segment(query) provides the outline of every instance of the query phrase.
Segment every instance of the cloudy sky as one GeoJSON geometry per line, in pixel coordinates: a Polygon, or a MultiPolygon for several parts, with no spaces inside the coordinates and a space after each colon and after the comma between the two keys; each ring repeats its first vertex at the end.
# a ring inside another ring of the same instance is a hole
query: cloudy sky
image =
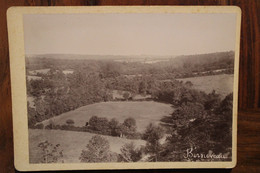
{"type": "Polygon", "coordinates": [[[195,54],[235,50],[235,44],[236,14],[65,14],[25,14],[24,19],[25,54],[50,54],[54,53],[65,54],[77,54],[120,55],[180,55],[195,54]]]}

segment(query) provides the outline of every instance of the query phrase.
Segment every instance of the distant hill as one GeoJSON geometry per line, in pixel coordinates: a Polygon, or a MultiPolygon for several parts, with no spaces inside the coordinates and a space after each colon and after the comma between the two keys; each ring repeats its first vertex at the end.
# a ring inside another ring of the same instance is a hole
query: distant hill
{"type": "Polygon", "coordinates": [[[234,53],[233,51],[230,51],[226,52],[221,52],[204,54],[190,55],[183,55],[179,56],[171,55],[173,56],[167,55],[168,56],[148,55],[90,55],[70,54],[42,54],[36,55],[30,54],[32,55],[26,55],[26,58],[44,58],[59,59],[63,59],[72,60],[78,59],[99,60],[120,60],[124,61],[135,62],[149,60],[168,60],[174,63],[179,66],[179,65],[183,65],[184,63],[201,64],[205,64],[229,59],[233,60],[234,58],[234,53]]]}
{"type": "Polygon", "coordinates": [[[66,64],[68,69],[68,64],[72,64],[70,60],[79,60],[74,63],[84,63],[83,61],[101,60],[112,61],[117,62],[124,70],[128,74],[136,74],[140,73],[146,70],[148,74],[150,69],[162,69],[167,70],[171,73],[175,72],[181,74],[185,73],[190,74],[192,73],[209,71],[223,69],[233,69],[234,65],[234,51],[229,51],[225,52],[219,52],[213,53],[192,55],[170,56],[140,55],[87,55],[65,54],[53,54],[31,55],[26,55],[26,64],[27,68],[34,69],[50,68],[51,64],[60,66],[66,64]]]}
{"type": "Polygon", "coordinates": [[[43,58],[60,59],[66,59],[70,60],[79,59],[98,60],[123,60],[121,59],[128,60],[134,59],[137,61],[138,59],[142,61],[142,60],[149,59],[169,59],[174,57],[176,56],[164,56],[146,55],[89,55],[71,54],[42,54],[36,55],[30,54],[32,55],[26,55],[26,58],[43,58]]]}
{"type": "Polygon", "coordinates": [[[202,65],[203,64],[207,64],[220,62],[225,61],[233,61],[234,59],[234,52],[232,51],[229,51],[225,52],[220,52],[204,54],[191,55],[187,55],[177,56],[176,58],[172,59],[172,63],[173,62],[180,65],[189,64],[194,64],[192,65],[198,64],[202,65]]]}

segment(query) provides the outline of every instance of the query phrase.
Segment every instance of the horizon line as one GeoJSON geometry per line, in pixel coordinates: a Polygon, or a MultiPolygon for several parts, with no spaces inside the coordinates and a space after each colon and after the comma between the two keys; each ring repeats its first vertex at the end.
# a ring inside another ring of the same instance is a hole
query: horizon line
{"type": "Polygon", "coordinates": [[[165,55],[159,54],[154,55],[150,54],[127,54],[129,55],[125,54],[84,54],[68,53],[47,53],[31,54],[25,54],[25,56],[30,56],[28,55],[32,56],[47,55],[72,55],[89,56],[176,56],[174,57],[178,56],[182,56],[197,55],[207,54],[218,53],[231,52],[235,52],[235,50],[227,50],[225,51],[221,51],[211,52],[203,53],[187,54],[180,54],[176,55],[170,54],[165,55]]]}

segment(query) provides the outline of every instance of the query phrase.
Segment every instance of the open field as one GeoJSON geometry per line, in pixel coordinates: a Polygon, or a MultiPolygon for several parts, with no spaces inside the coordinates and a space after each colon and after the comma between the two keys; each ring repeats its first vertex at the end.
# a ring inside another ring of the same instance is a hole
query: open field
{"type": "MultiPolygon", "coordinates": [[[[59,125],[66,124],[66,119],[70,119],[74,120],[76,126],[84,126],[85,124],[92,116],[105,117],[109,119],[116,118],[119,122],[123,122],[127,118],[131,117],[136,119],[137,127],[137,131],[143,131],[149,123],[159,123],[160,119],[164,116],[170,115],[174,111],[170,104],[159,103],[152,101],[125,101],[123,102],[105,102],[97,103],[81,107],[75,110],[61,114],[61,115],[51,118],[51,119],[55,125],[59,125]]],[[[50,119],[42,122],[45,125],[49,125],[50,119]]]]}
{"type": "Polygon", "coordinates": [[[30,69],[29,74],[36,75],[38,74],[36,73],[46,74],[51,70],[48,68],[45,69],[31,70],[30,69]]]}
{"type": "MultiPolygon", "coordinates": [[[[53,144],[53,145],[60,144],[60,147],[63,151],[63,155],[64,155],[63,159],[65,163],[71,163],[80,162],[79,158],[81,153],[83,149],[86,149],[86,145],[87,145],[92,136],[97,135],[92,133],[84,132],[65,131],[61,130],[51,130],[33,129],[29,129],[29,146],[30,162],[33,163],[39,163],[39,160],[41,155],[41,151],[38,145],[41,142],[47,141],[53,144]]],[[[145,141],[141,140],[131,140],[123,138],[108,136],[102,136],[105,138],[109,141],[110,145],[110,150],[117,153],[120,153],[120,147],[126,143],[135,142],[133,143],[137,146],[145,145],[145,141]]]]}
{"type": "Polygon", "coordinates": [[[184,82],[190,81],[191,82],[192,82],[194,88],[205,92],[208,93],[212,92],[212,90],[214,90],[223,97],[232,92],[233,92],[233,85],[234,75],[222,74],[221,75],[217,75],[207,76],[196,77],[180,79],[178,79],[184,82]]]}

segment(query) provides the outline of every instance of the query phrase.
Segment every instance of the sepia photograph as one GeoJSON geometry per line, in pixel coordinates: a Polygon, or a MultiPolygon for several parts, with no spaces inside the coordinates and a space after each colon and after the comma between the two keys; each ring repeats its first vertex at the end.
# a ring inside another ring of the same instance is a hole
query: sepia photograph
{"type": "Polygon", "coordinates": [[[24,48],[26,95],[26,120],[28,133],[28,149],[29,164],[42,164],[93,163],[164,162],[179,163],[204,162],[232,162],[234,158],[234,99],[237,99],[235,68],[235,59],[237,40],[237,13],[115,13],[88,13],[52,14],[48,13],[22,14],[24,48]]]}

